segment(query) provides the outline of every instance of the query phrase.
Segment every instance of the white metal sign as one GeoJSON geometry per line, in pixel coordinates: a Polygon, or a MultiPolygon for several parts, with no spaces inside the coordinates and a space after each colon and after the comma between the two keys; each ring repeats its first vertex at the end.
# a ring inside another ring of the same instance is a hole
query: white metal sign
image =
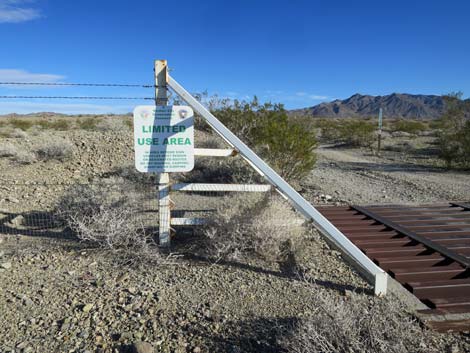
{"type": "Polygon", "coordinates": [[[134,130],[135,166],[138,171],[143,172],[186,172],[191,171],[194,167],[194,114],[192,108],[187,106],[139,106],[134,109],[134,130]]]}

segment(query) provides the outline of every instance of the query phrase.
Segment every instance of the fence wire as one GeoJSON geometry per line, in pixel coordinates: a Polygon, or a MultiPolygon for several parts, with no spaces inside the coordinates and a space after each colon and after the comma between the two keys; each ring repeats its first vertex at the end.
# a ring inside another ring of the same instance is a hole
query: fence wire
{"type": "MultiPolygon", "coordinates": [[[[89,183],[42,183],[34,182],[28,183],[6,182],[0,182],[0,234],[17,234],[45,236],[59,236],[69,232],[63,221],[64,214],[74,207],[85,213],[87,208],[98,210],[102,210],[106,208],[117,208],[131,215],[134,220],[157,235],[159,222],[158,185],[153,182],[139,180],[133,181],[128,180],[118,183],[104,179],[89,183]]],[[[197,219],[204,220],[204,224],[209,224],[225,210],[231,208],[233,213],[242,213],[242,209],[250,200],[266,198],[270,202],[281,197],[273,192],[252,192],[248,193],[219,191],[191,191],[187,192],[170,191],[171,207],[171,218],[197,219]]],[[[173,230],[202,226],[200,225],[172,225],[173,230]]],[[[238,217],[238,222],[251,222],[250,217],[238,217]]]]}

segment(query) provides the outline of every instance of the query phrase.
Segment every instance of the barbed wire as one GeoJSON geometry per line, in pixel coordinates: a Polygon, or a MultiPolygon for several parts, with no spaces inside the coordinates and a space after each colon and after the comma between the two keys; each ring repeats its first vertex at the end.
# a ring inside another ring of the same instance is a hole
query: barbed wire
{"type": "Polygon", "coordinates": [[[126,84],[104,83],[66,83],[52,82],[48,83],[44,82],[0,82],[0,85],[27,85],[50,86],[83,86],[106,87],[131,87],[148,88],[152,88],[159,87],[156,85],[134,84],[126,84]]]}
{"type": "Polygon", "coordinates": [[[0,96],[0,99],[70,99],[91,100],[155,100],[155,97],[119,97],[97,96],[17,96],[8,95],[6,96],[0,96]]]}

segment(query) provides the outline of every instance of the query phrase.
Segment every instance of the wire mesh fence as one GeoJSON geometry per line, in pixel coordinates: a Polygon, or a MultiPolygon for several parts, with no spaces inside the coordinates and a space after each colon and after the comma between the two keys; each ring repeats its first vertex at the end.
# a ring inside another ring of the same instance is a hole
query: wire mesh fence
{"type": "MultiPolygon", "coordinates": [[[[90,183],[34,183],[0,182],[0,234],[16,234],[52,236],[62,236],[71,234],[63,220],[64,214],[72,211],[85,213],[91,210],[98,212],[108,209],[120,209],[131,215],[134,220],[158,236],[159,215],[158,210],[158,186],[155,182],[141,180],[135,181],[125,180],[118,182],[104,178],[90,183]]],[[[261,188],[250,192],[222,191],[205,190],[195,191],[170,191],[172,228],[176,232],[181,228],[196,227],[211,223],[223,210],[231,207],[242,213],[242,209],[249,200],[259,200],[266,199],[265,204],[281,198],[268,188],[261,188]],[[245,197],[246,201],[234,202],[245,197]]],[[[238,222],[251,221],[248,216],[245,220],[238,218],[238,222]]]]}

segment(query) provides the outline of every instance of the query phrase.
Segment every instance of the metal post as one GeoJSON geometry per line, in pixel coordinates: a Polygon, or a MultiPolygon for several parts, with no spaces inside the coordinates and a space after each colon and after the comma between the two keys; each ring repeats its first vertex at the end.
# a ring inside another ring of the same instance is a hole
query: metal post
{"type": "Polygon", "coordinates": [[[382,108],[379,109],[378,126],[378,155],[380,155],[381,149],[382,131],[382,125],[383,113],[382,108]]]}
{"type": "Polygon", "coordinates": [[[206,120],[206,121],[228,144],[239,152],[242,157],[246,160],[258,171],[274,186],[291,201],[292,205],[302,214],[313,222],[317,229],[342,251],[346,258],[352,262],[358,271],[360,271],[370,282],[374,283],[376,295],[385,295],[387,290],[388,275],[371,260],[342,233],[283,179],[245,144],[226,127],[210,112],[177,82],[169,75],[168,80],[169,87],[173,90],[189,105],[206,120]]]}
{"type": "MultiPolygon", "coordinates": [[[[169,173],[161,173],[157,175],[158,189],[159,219],[159,245],[163,247],[170,247],[170,226],[171,222],[170,201],[169,190],[170,192],[169,173]]],[[[156,60],[154,68],[156,89],[155,90],[155,99],[156,105],[167,105],[168,103],[167,87],[168,77],[167,60],[156,60]]]]}

